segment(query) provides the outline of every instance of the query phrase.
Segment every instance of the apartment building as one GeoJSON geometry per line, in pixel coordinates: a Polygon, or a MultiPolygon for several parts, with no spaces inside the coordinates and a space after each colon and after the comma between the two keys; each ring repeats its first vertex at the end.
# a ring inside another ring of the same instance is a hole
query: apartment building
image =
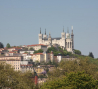
{"type": "Polygon", "coordinates": [[[29,45],[25,46],[29,49],[32,48],[35,50],[37,50],[42,49],[45,53],[47,50],[47,45],[41,44],[37,44],[33,45],[29,45]]]}
{"type": "Polygon", "coordinates": [[[11,65],[11,67],[13,67],[15,71],[20,71],[20,63],[23,58],[22,56],[0,56],[0,62],[4,62],[11,65]]]}
{"type": "Polygon", "coordinates": [[[49,61],[53,62],[54,56],[53,52],[49,53],[38,53],[30,55],[33,57],[31,58],[35,63],[36,61],[41,62],[49,62],[49,61]]]}

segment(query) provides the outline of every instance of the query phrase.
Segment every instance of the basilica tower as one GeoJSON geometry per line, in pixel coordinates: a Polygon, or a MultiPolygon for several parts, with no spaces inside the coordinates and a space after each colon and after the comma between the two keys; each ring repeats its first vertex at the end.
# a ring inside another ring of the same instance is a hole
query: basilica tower
{"type": "Polygon", "coordinates": [[[63,32],[61,34],[61,38],[64,39],[65,39],[65,35],[64,28],[63,26],[63,32]]]}
{"type": "Polygon", "coordinates": [[[61,34],[61,40],[60,45],[62,45],[65,49],[65,37],[64,26],[63,28],[63,32],[61,34]]]}
{"type": "Polygon", "coordinates": [[[43,39],[47,39],[46,30],[45,28],[45,34],[43,35],[43,39]]]}
{"type": "Polygon", "coordinates": [[[72,50],[74,50],[74,38],[73,29],[73,25],[72,27],[72,31],[71,35],[72,41],[72,50]]]}
{"type": "Polygon", "coordinates": [[[48,40],[49,44],[48,42],[49,46],[50,48],[52,44],[52,39],[50,33],[49,34],[48,40]]]}
{"type": "Polygon", "coordinates": [[[69,52],[73,52],[72,49],[72,38],[70,36],[69,29],[67,29],[66,38],[66,50],[69,52]]]}
{"type": "Polygon", "coordinates": [[[41,27],[40,29],[39,40],[39,44],[42,44],[43,34],[41,34],[41,27]]]}

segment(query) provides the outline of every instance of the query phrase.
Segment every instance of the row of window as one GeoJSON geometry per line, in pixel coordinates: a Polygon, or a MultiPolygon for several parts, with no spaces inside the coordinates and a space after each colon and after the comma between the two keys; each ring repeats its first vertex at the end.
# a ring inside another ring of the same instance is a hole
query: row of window
{"type": "MultiPolygon", "coordinates": [[[[16,66],[20,66],[18,65],[16,65],[16,66]]],[[[14,66],[15,68],[15,64],[14,66]]]]}
{"type": "Polygon", "coordinates": [[[72,42],[66,42],[66,46],[67,48],[71,48],[72,44],[72,42]]]}
{"type": "Polygon", "coordinates": [[[17,67],[13,69],[19,69],[19,67],[17,68],[17,67]]]}
{"type": "Polygon", "coordinates": [[[20,62],[10,62],[12,61],[8,62],[10,64],[20,64],[20,62]]]}

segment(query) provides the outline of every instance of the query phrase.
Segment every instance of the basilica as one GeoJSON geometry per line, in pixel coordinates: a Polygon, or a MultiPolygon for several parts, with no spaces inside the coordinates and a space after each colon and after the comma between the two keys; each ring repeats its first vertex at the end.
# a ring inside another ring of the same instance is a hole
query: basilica
{"type": "Polygon", "coordinates": [[[46,31],[45,29],[45,33],[44,36],[41,32],[41,27],[40,30],[40,34],[38,35],[39,37],[39,44],[49,45],[47,46],[50,47],[53,45],[57,45],[64,49],[65,49],[69,52],[72,52],[73,54],[74,44],[74,38],[73,29],[73,25],[72,28],[71,37],[69,32],[68,30],[66,34],[64,31],[64,27],[63,30],[62,34],[61,32],[61,37],[56,38],[52,38],[50,32],[48,37],[48,35],[46,35],[46,31]]]}

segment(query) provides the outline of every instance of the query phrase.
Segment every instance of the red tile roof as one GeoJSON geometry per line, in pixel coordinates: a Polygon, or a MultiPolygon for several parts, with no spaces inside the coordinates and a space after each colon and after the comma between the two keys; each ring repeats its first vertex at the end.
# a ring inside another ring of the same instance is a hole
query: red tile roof
{"type": "Polygon", "coordinates": [[[15,51],[19,51],[17,50],[11,50],[15,52],[15,51]]]}
{"type": "Polygon", "coordinates": [[[33,55],[43,55],[43,53],[36,53],[34,54],[30,54],[33,55]]]}
{"type": "Polygon", "coordinates": [[[24,54],[29,54],[27,53],[21,53],[24,54]]]}
{"type": "Polygon", "coordinates": [[[13,52],[8,52],[11,53],[15,53],[13,52]]]}
{"type": "Polygon", "coordinates": [[[36,44],[32,45],[26,45],[29,46],[46,46],[48,45],[40,44],[36,44]]]}
{"type": "Polygon", "coordinates": [[[21,47],[13,47],[11,48],[7,48],[10,49],[21,49],[21,47]]]}

